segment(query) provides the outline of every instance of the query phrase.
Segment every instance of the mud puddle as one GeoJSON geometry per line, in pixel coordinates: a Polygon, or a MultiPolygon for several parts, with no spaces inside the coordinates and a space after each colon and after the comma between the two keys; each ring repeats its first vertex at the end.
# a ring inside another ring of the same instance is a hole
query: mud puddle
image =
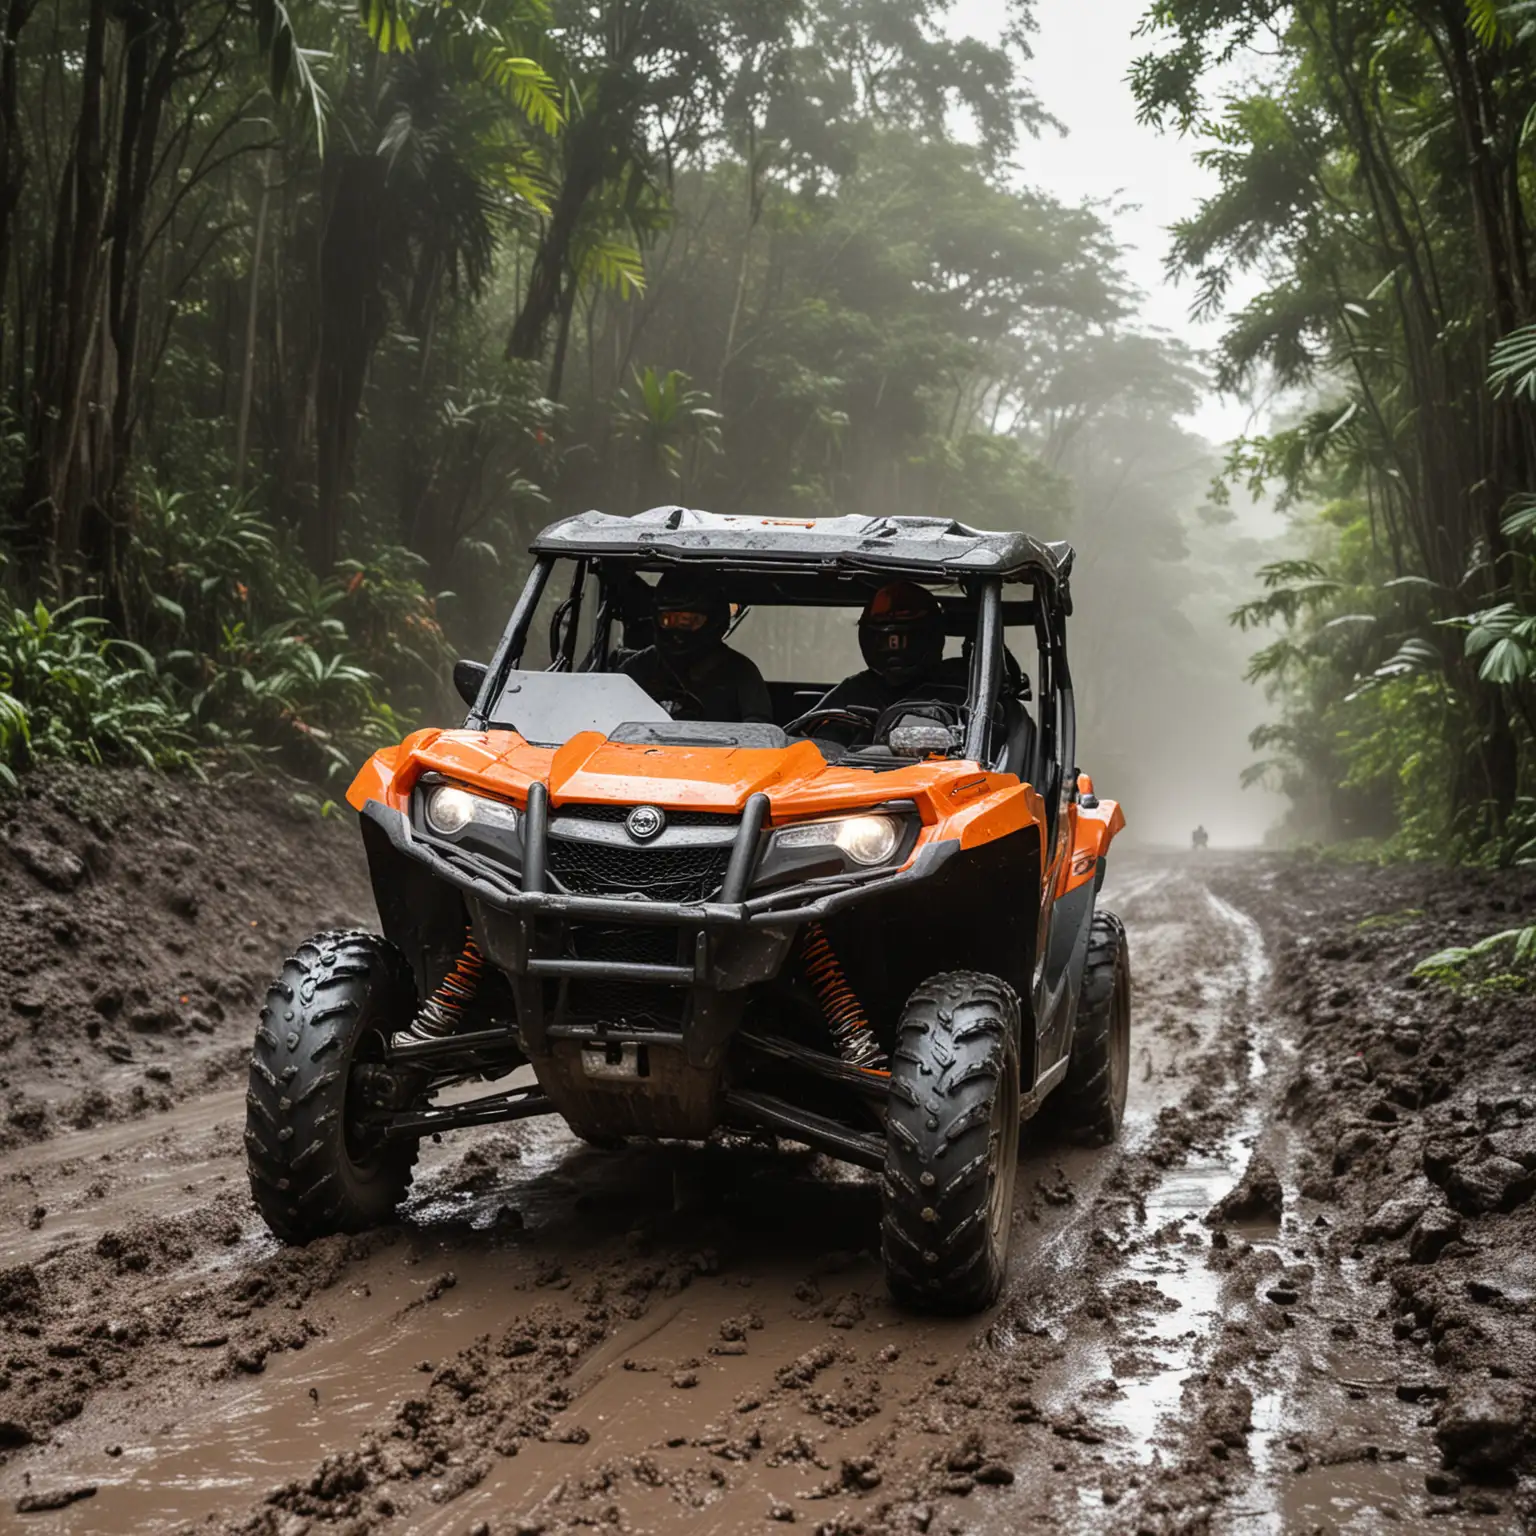
{"type": "MultiPolygon", "coordinates": [[[[1176,1036],[1187,1055],[1224,1036],[1239,1041],[1242,1049],[1220,1087],[1232,1126],[1209,1147],[1197,1146],[1135,1197],[1134,1219],[1118,1232],[1124,1259],[1101,1279],[1100,1290],[1120,1297],[1126,1310],[1108,1335],[1076,1327],[1072,1307],[1047,1322],[1063,1346],[1059,1364],[1039,1381],[1037,1395],[1048,1413],[1061,1414],[1089,1402],[1095,1429],[1135,1464],[1149,1464],[1177,1438],[1187,1388],[1200,1368],[1216,1325],[1229,1307],[1223,1277],[1206,1263],[1212,1237],[1203,1219],[1239,1183],[1260,1135],[1262,1110],[1256,1090],[1265,1072],[1265,1053],[1274,1051],[1262,1006],[1269,970],[1261,934],[1250,918],[1208,892],[1201,893],[1209,915],[1156,902],[1164,877],[1119,898],[1133,919],[1143,907],[1150,908],[1134,928],[1139,969],[1158,967],[1162,953],[1187,954],[1192,941],[1186,926],[1213,919],[1215,948],[1229,957],[1224,965],[1202,972],[1198,1007],[1185,1002],[1178,1010],[1176,1036]]],[[[1131,1162],[1146,1152],[1158,1112],[1169,1100],[1169,1087],[1182,1081],[1179,1052],[1168,1049],[1167,1032],[1155,1037],[1149,1067],[1164,1090],[1131,1097],[1123,1155],[1131,1162]]],[[[1256,1223],[1240,1234],[1258,1243],[1275,1241],[1276,1229],[1256,1223]]]]}

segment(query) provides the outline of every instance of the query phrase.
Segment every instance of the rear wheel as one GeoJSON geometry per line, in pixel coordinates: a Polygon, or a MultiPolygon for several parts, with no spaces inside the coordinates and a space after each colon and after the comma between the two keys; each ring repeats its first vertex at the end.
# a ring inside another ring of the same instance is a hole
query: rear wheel
{"type": "Polygon", "coordinates": [[[1098,912],[1093,918],[1068,1074],[1053,1103],[1059,1123],[1075,1137],[1091,1143],[1110,1143],[1118,1138],[1123,1121],[1130,1073],[1131,977],[1128,944],[1122,921],[1111,912],[1098,912]]]}
{"type": "Polygon", "coordinates": [[[319,935],[300,946],[270,988],[252,1049],[245,1140],[253,1200],[276,1237],[296,1244],[339,1232],[359,1232],[388,1222],[409,1187],[416,1156],[415,1141],[388,1142],[366,1124],[353,1083],[357,1067],[382,1060],[390,1034],[409,1025],[418,1005],[414,979],[402,952],[382,938],[363,933],[338,932],[319,935]]]}
{"type": "Polygon", "coordinates": [[[903,1010],[892,1058],[883,1195],[882,1250],[888,1285],[897,1301],[929,1311],[972,1313],[992,1304],[1003,1285],[1011,1226],[1020,1123],[1019,1004],[1011,988],[994,976],[958,971],[933,977],[916,990],[903,1010]]]}

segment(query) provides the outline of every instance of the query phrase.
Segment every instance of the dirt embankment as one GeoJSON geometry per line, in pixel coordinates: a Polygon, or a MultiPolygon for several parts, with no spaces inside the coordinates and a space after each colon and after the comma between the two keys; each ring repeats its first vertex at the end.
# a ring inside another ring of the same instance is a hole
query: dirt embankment
{"type": "Polygon", "coordinates": [[[286,947],[317,926],[356,926],[373,912],[351,816],[325,821],[295,805],[290,790],[255,778],[209,787],[141,772],[113,773],[62,769],[30,776],[23,797],[0,799],[0,968],[6,979],[0,1014],[0,1149],[154,1110],[243,1074],[252,1013],[286,947]]]}
{"type": "MultiPolygon", "coordinates": [[[[1294,1047],[1293,1065],[1280,1084],[1273,1120],[1290,1138],[1297,1196],[1331,1230],[1325,1257],[1361,1301],[1375,1304],[1372,1387],[1415,1407],[1446,1465],[1427,1476],[1426,1516],[1466,1510],[1531,1516],[1536,1510],[1523,1490],[1503,1493],[1536,1468],[1536,995],[1529,990],[1452,989],[1414,977],[1414,965],[1432,953],[1536,920],[1536,872],[1483,875],[1414,868],[1306,867],[1286,861],[1217,878],[1215,886],[1261,909],[1275,957],[1275,999],[1294,1047]]],[[[1345,1317],[1336,1328],[1343,1342],[1359,1338],[1362,1325],[1345,1317]]],[[[1303,1461],[1319,1449],[1313,1434],[1295,1450],[1303,1461]]]]}

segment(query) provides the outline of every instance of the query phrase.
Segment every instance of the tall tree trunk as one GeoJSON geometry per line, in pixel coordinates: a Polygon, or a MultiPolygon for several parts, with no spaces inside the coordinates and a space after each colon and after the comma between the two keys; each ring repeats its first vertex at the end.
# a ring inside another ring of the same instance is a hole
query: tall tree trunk
{"type": "Polygon", "coordinates": [[[11,0],[6,7],[3,32],[0,36],[0,129],[0,376],[3,376],[5,346],[12,340],[6,335],[4,295],[11,264],[14,217],[26,179],[28,162],[20,121],[21,96],[18,63],[19,37],[35,6],[36,0],[11,0]]]}
{"type": "Polygon", "coordinates": [[[387,266],[384,187],[385,163],[378,156],[347,155],[334,164],[321,250],[319,288],[319,338],[315,396],[317,496],[302,531],[305,550],[317,572],[328,572],[339,556],[341,529],[357,443],[364,386],[372,357],[386,331],[387,311],[381,283],[387,266]]]}
{"type": "Polygon", "coordinates": [[[79,491],[78,454],[87,387],[97,345],[102,306],[100,253],[104,216],[105,172],[102,127],[108,0],[90,0],[79,70],[79,103],[70,154],[61,179],[42,324],[38,327],[37,352],[29,409],[27,457],[12,517],[20,578],[29,594],[59,590],[74,554],[71,498],[79,491]]]}
{"type": "Polygon", "coordinates": [[[271,154],[264,165],[253,243],[237,423],[234,487],[237,496],[243,492],[248,459],[249,428],[254,390],[261,271],[271,190],[271,154]]]}
{"type": "Polygon", "coordinates": [[[574,273],[569,278],[560,302],[559,325],[551,370],[548,393],[550,400],[558,401],[561,397],[575,306],[578,296],[579,284],[574,273]]]}

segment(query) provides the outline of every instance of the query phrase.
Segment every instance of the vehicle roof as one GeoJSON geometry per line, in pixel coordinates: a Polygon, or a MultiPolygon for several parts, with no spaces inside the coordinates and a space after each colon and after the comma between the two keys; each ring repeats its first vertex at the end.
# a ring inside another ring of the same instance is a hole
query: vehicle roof
{"type": "Polygon", "coordinates": [[[715,513],[667,505],[629,516],[590,511],[550,525],[533,543],[534,553],[553,556],[630,558],[643,561],[759,565],[782,565],[935,575],[951,579],[985,574],[1065,585],[1075,554],[1067,542],[1043,542],[1023,533],[981,531],[947,518],[896,516],[845,516],[822,518],[777,518],[715,513]]]}

